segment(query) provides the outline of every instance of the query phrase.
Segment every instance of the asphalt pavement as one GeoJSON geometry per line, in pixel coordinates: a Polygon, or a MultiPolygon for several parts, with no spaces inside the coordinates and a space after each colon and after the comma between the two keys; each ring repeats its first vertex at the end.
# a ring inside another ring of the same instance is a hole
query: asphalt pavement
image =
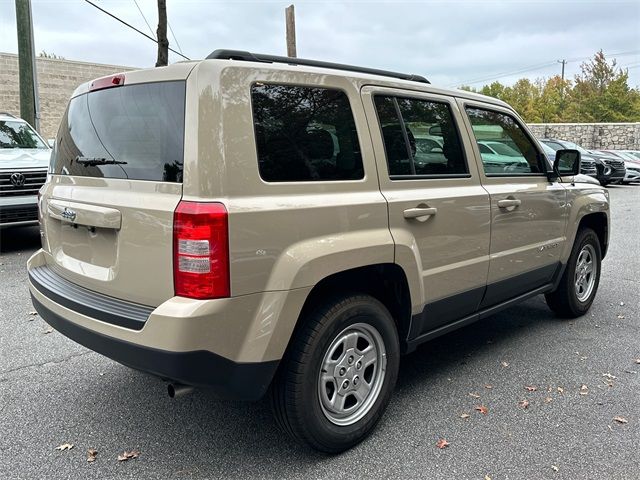
{"type": "Polygon", "coordinates": [[[403,359],[396,392],[385,415],[370,439],[338,457],[321,455],[300,447],[278,431],[265,400],[257,403],[221,402],[205,390],[175,399],[168,398],[163,382],[118,364],[80,346],[53,330],[33,312],[26,284],[25,260],[40,246],[37,227],[0,231],[0,479],[286,478],[330,479],[383,478],[469,479],[640,479],[640,366],[635,359],[640,359],[640,186],[611,186],[612,220],[611,242],[595,303],[587,315],[572,322],[555,319],[541,296],[425,345],[403,359]],[[118,454],[138,449],[139,457],[118,462],[118,454]],[[97,449],[96,461],[87,463],[87,449],[97,449]],[[450,444],[441,450],[435,446],[441,438],[450,444]],[[73,448],[61,451],[55,447],[72,443],[73,448]],[[486,414],[474,409],[484,405],[486,414]]]}

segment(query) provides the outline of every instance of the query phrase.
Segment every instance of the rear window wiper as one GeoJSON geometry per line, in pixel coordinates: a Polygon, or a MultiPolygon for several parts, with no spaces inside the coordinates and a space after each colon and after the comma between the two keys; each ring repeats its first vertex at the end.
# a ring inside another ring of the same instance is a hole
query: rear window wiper
{"type": "Polygon", "coordinates": [[[112,159],[110,160],[105,158],[95,157],[87,157],[77,156],[75,159],[76,163],[87,166],[107,165],[112,164],[126,164],[129,162],[124,161],[120,161],[112,159]]]}

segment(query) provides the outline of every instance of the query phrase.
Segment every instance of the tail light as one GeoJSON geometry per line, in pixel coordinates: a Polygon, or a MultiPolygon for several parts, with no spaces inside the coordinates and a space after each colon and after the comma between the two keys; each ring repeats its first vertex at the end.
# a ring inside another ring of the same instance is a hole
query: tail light
{"type": "Polygon", "coordinates": [[[226,208],[220,203],[205,203],[181,201],[178,205],[174,213],[173,237],[174,241],[174,287],[176,295],[197,299],[209,299],[226,297],[230,296],[229,263],[228,236],[228,217],[226,208]]]}

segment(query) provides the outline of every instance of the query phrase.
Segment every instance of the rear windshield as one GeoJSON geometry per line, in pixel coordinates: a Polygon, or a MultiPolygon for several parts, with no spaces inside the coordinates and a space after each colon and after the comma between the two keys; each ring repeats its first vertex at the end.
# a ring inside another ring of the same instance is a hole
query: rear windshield
{"type": "Polygon", "coordinates": [[[175,182],[182,182],[184,130],[185,82],[180,81],[142,84],[110,88],[81,95],[72,99],[62,120],[52,158],[53,174],[175,182]]]}

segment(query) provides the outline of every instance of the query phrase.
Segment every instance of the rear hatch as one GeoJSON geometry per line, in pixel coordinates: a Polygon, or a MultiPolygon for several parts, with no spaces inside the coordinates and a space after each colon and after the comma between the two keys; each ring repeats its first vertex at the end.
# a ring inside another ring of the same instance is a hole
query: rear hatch
{"type": "Polygon", "coordinates": [[[148,81],[154,74],[147,71],[144,83],[128,83],[129,74],[99,79],[72,98],[60,126],[51,160],[51,177],[43,191],[41,207],[44,238],[42,247],[50,255],[47,267],[68,280],[96,292],[145,305],[156,306],[173,296],[172,245],[173,213],[182,196],[182,167],[183,163],[186,73],[181,80],[166,80],[166,70],[161,81],[148,81]]]}

